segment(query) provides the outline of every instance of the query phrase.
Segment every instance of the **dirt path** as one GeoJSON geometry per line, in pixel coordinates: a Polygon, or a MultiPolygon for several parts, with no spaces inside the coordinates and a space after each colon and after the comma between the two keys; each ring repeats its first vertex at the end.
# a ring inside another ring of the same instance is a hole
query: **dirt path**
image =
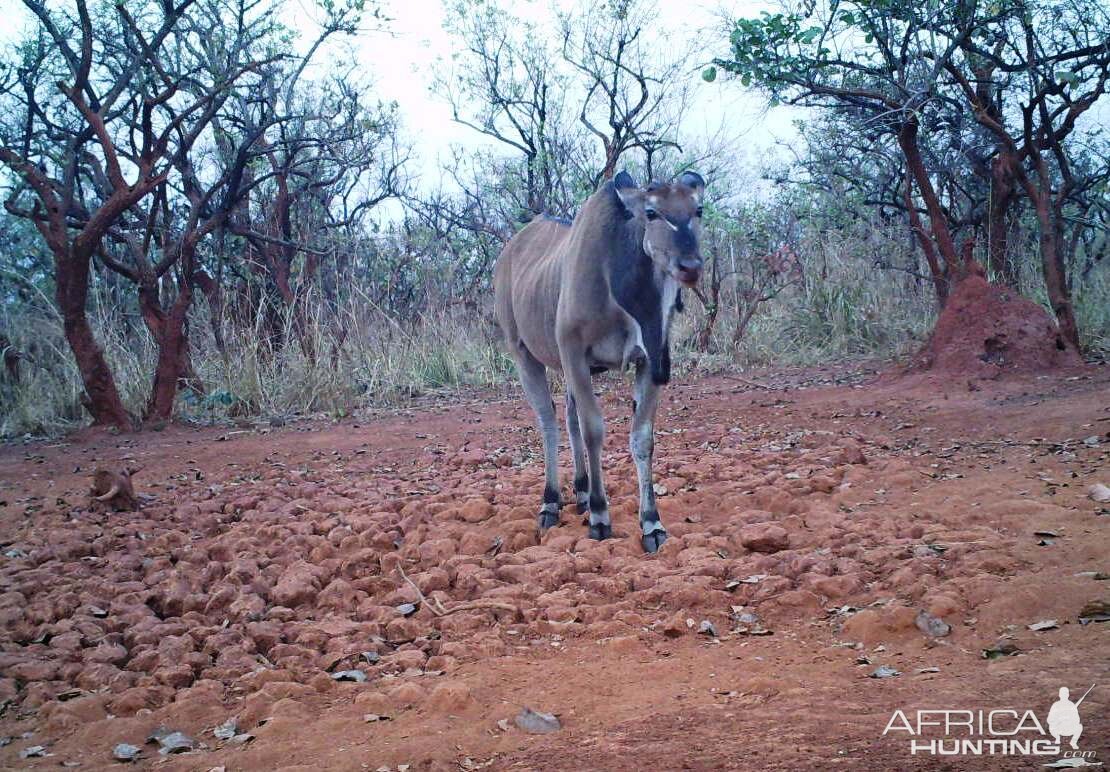
{"type": "Polygon", "coordinates": [[[616,380],[603,382],[614,541],[591,543],[568,507],[560,527],[537,543],[534,528],[542,481],[539,443],[527,407],[511,391],[338,425],[308,423],[260,430],[170,429],[131,437],[94,435],[0,450],[0,737],[14,738],[0,750],[3,768],[112,768],[116,743],[144,746],[137,766],[174,770],[407,769],[1032,769],[1058,757],[911,756],[906,732],[882,733],[895,710],[1032,710],[1042,724],[1061,685],[1076,698],[1096,683],[1081,707],[1084,751],[1110,757],[1110,624],[1078,624],[1079,612],[1092,601],[1110,601],[1110,585],[1092,572],[1110,572],[1110,507],[1087,499],[1088,485],[1110,482],[1110,373],[1105,368],[1052,378],[940,385],[925,380],[837,385],[837,373],[764,374],[754,383],[720,376],[668,389],[655,450],[661,514],[673,537],[658,556],[647,558],[638,548],[634,472],[626,452],[627,392],[616,380]],[[89,510],[84,489],[96,464],[141,464],[136,488],[153,498],[138,514],[89,510]],[[144,739],[159,725],[184,732],[199,744],[192,752],[163,759],[144,739]],[[560,716],[561,731],[527,735],[512,724],[525,705],[560,716]],[[931,639],[914,624],[922,610],[952,626],[949,635],[931,639]],[[210,730],[232,717],[249,742],[219,741],[210,730]],[[365,683],[336,682],[333,674],[357,668],[369,678],[365,683]],[[1017,654],[985,660],[982,651],[1002,642],[1017,654]],[[408,617],[402,605],[421,600],[401,572],[428,598],[408,617]],[[21,759],[20,752],[38,744],[50,757],[21,759]],[[900,671],[894,678],[868,678],[882,664],[900,671]],[[1026,626],[1050,618],[1059,627],[1034,633],[1026,626]]]}

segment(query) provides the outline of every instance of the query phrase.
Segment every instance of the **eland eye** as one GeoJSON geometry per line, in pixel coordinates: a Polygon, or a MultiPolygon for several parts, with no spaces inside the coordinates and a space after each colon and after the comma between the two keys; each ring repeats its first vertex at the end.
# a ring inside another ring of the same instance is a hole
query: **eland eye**
{"type": "Polygon", "coordinates": [[[695,212],[695,216],[699,218],[701,218],[703,214],[703,209],[700,205],[696,210],[695,212]]]}
{"type": "Polygon", "coordinates": [[[658,219],[658,214],[656,210],[652,209],[646,209],[645,214],[647,219],[652,221],[658,219]]]}

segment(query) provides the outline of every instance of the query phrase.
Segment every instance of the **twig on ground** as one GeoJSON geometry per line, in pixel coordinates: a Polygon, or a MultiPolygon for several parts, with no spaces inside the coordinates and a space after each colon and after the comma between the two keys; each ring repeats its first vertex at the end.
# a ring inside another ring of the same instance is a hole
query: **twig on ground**
{"type": "Polygon", "coordinates": [[[770,391],[782,390],[782,387],[776,387],[763,384],[730,374],[725,373],[721,375],[727,379],[734,380],[753,387],[770,391]]]}
{"type": "Polygon", "coordinates": [[[428,598],[421,590],[417,584],[410,579],[404,571],[402,566],[398,564],[397,569],[401,576],[417,593],[422,603],[428,607],[436,617],[440,617],[466,610],[495,609],[510,612],[515,615],[519,614],[519,609],[511,604],[489,600],[479,600],[463,602],[448,609],[443,607],[437,600],[428,598]]]}

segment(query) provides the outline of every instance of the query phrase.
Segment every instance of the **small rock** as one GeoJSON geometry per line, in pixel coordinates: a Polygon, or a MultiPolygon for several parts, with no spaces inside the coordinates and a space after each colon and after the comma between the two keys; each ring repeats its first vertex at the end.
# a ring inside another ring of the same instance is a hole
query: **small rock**
{"type": "Polygon", "coordinates": [[[1058,625],[1057,620],[1051,619],[1053,620],[1043,620],[1027,625],[1027,629],[1031,631],[1043,631],[1047,630],[1058,629],[1058,625]]]}
{"type": "Polygon", "coordinates": [[[716,628],[709,620],[703,620],[699,626],[699,634],[710,636],[716,638],[718,635],[716,628]]]}
{"type": "Polygon", "coordinates": [[[173,731],[163,726],[159,726],[150,733],[146,739],[146,744],[157,744],[161,743],[162,739],[173,733],[173,731]]]}
{"type": "Polygon", "coordinates": [[[339,671],[331,675],[332,679],[338,681],[345,681],[361,683],[365,682],[368,679],[364,671],[355,669],[356,670],[349,670],[339,671]]]}
{"type": "Polygon", "coordinates": [[[664,624],[662,630],[663,634],[669,638],[677,638],[685,634],[689,628],[686,623],[685,615],[680,611],[668,618],[664,624]]]}
{"type": "Polygon", "coordinates": [[[935,638],[947,636],[951,631],[951,627],[941,619],[924,611],[920,611],[915,619],[915,624],[919,630],[928,636],[935,638]]]}
{"type": "Polygon", "coordinates": [[[182,753],[193,750],[195,744],[193,739],[181,732],[174,731],[168,734],[159,739],[160,748],[159,753],[163,755],[168,755],[178,753],[182,753]]]}
{"type": "Polygon", "coordinates": [[[233,736],[229,742],[234,745],[241,745],[246,744],[254,740],[255,736],[249,733],[241,733],[233,736]]]}
{"type": "Polygon", "coordinates": [[[753,574],[741,579],[733,579],[727,582],[725,586],[725,590],[731,592],[743,584],[757,584],[761,581],[767,578],[768,574],[753,574]]]}
{"type": "Polygon", "coordinates": [[[1042,765],[1047,768],[1064,769],[1073,769],[1077,768],[1102,766],[1102,762],[1093,762],[1081,757],[1070,757],[1059,759],[1051,763],[1042,765]]]}
{"type": "Polygon", "coordinates": [[[1088,497],[1099,503],[1110,503],[1110,487],[1100,483],[1092,484],[1088,489],[1088,497]]]}
{"type": "Polygon", "coordinates": [[[365,714],[363,718],[364,722],[370,723],[382,721],[386,721],[390,720],[390,716],[371,713],[367,713],[369,714],[365,714]]]}
{"type": "Polygon", "coordinates": [[[744,635],[761,636],[772,635],[773,631],[763,626],[757,615],[747,610],[745,606],[739,605],[733,605],[731,608],[731,618],[734,624],[732,632],[737,634],[744,635]]]}
{"type": "Polygon", "coordinates": [[[992,646],[982,649],[981,655],[985,659],[995,659],[1003,657],[1016,655],[1019,651],[1018,647],[1011,641],[1002,640],[992,646]]]}
{"type": "Polygon", "coordinates": [[[869,676],[871,678],[882,679],[894,677],[901,675],[900,671],[888,665],[881,665],[872,672],[869,676]]]}
{"type": "Polygon", "coordinates": [[[47,756],[46,746],[36,745],[24,749],[19,752],[20,759],[24,759],[43,757],[47,756]]]}
{"type": "Polygon", "coordinates": [[[237,734],[238,727],[236,718],[231,718],[213,729],[213,735],[220,740],[228,740],[232,738],[237,734]]]}
{"type": "Polygon", "coordinates": [[[405,603],[397,606],[396,611],[404,617],[408,617],[412,615],[416,612],[418,607],[417,604],[411,603],[405,603]]]}
{"type": "Polygon", "coordinates": [[[377,652],[373,651],[365,651],[361,653],[362,659],[369,664],[375,664],[380,661],[381,657],[377,652]]]}
{"type": "Polygon", "coordinates": [[[789,548],[789,536],[786,530],[780,526],[769,523],[756,523],[742,526],[739,532],[739,538],[743,546],[751,551],[765,553],[774,553],[789,548]]]}
{"type": "Polygon", "coordinates": [[[561,729],[561,723],[555,715],[535,711],[528,707],[524,707],[514,720],[517,727],[529,733],[540,734],[552,733],[561,729]]]}
{"type": "Polygon", "coordinates": [[[1093,622],[1103,622],[1110,621],[1110,602],[1102,600],[1095,600],[1087,603],[1080,611],[1078,615],[1080,623],[1084,625],[1093,622]]]}
{"type": "Polygon", "coordinates": [[[135,760],[139,756],[141,749],[137,746],[126,743],[118,743],[113,750],[113,757],[116,761],[123,762],[130,762],[135,760]]]}
{"type": "Polygon", "coordinates": [[[505,732],[509,731],[510,727],[508,720],[503,718],[504,719],[500,719],[496,722],[498,727],[501,731],[505,732]]]}

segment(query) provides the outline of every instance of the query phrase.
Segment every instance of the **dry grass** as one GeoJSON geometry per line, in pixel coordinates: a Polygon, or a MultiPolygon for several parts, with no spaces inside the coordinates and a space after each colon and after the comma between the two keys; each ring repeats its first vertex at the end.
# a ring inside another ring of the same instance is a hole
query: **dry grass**
{"type": "MultiPolygon", "coordinates": [[[[283,347],[267,342],[260,329],[223,324],[225,353],[217,348],[203,299],[195,307],[190,323],[194,366],[206,389],[203,395],[187,389],[181,392],[177,415],[186,421],[207,422],[314,414],[346,415],[366,407],[401,404],[421,394],[496,384],[513,375],[512,363],[498,341],[491,319],[455,307],[433,309],[410,321],[392,318],[356,291],[344,307],[325,314],[322,304],[309,302],[303,344],[288,323],[283,347]]],[[[922,344],[936,316],[930,285],[905,271],[876,269],[876,261],[906,266],[906,238],[869,231],[865,239],[832,232],[806,241],[805,279],[760,307],[738,349],[731,349],[732,328],[737,316],[731,303],[723,308],[709,353],[695,352],[690,345],[704,310],[691,298],[674,331],[676,369],[681,373],[774,364],[812,364],[861,357],[900,357],[922,344]]],[[[87,420],[80,403],[80,382],[57,318],[47,303],[0,308],[0,328],[26,356],[18,383],[0,374],[0,436],[49,435],[75,428],[87,420]]],[[[155,357],[154,343],[136,313],[102,300],[94,303],[90,314],[128,408],[139,415],[149,392],[155,357]]],[[[1090,353],[1099,358],[1110,354],[1110,277],[1104,269],[1075,287],[1077,312],[1090,353]]],[[[1044,292],[1031,269],[1026,292],[1040,300],[1044,292]]]]}

